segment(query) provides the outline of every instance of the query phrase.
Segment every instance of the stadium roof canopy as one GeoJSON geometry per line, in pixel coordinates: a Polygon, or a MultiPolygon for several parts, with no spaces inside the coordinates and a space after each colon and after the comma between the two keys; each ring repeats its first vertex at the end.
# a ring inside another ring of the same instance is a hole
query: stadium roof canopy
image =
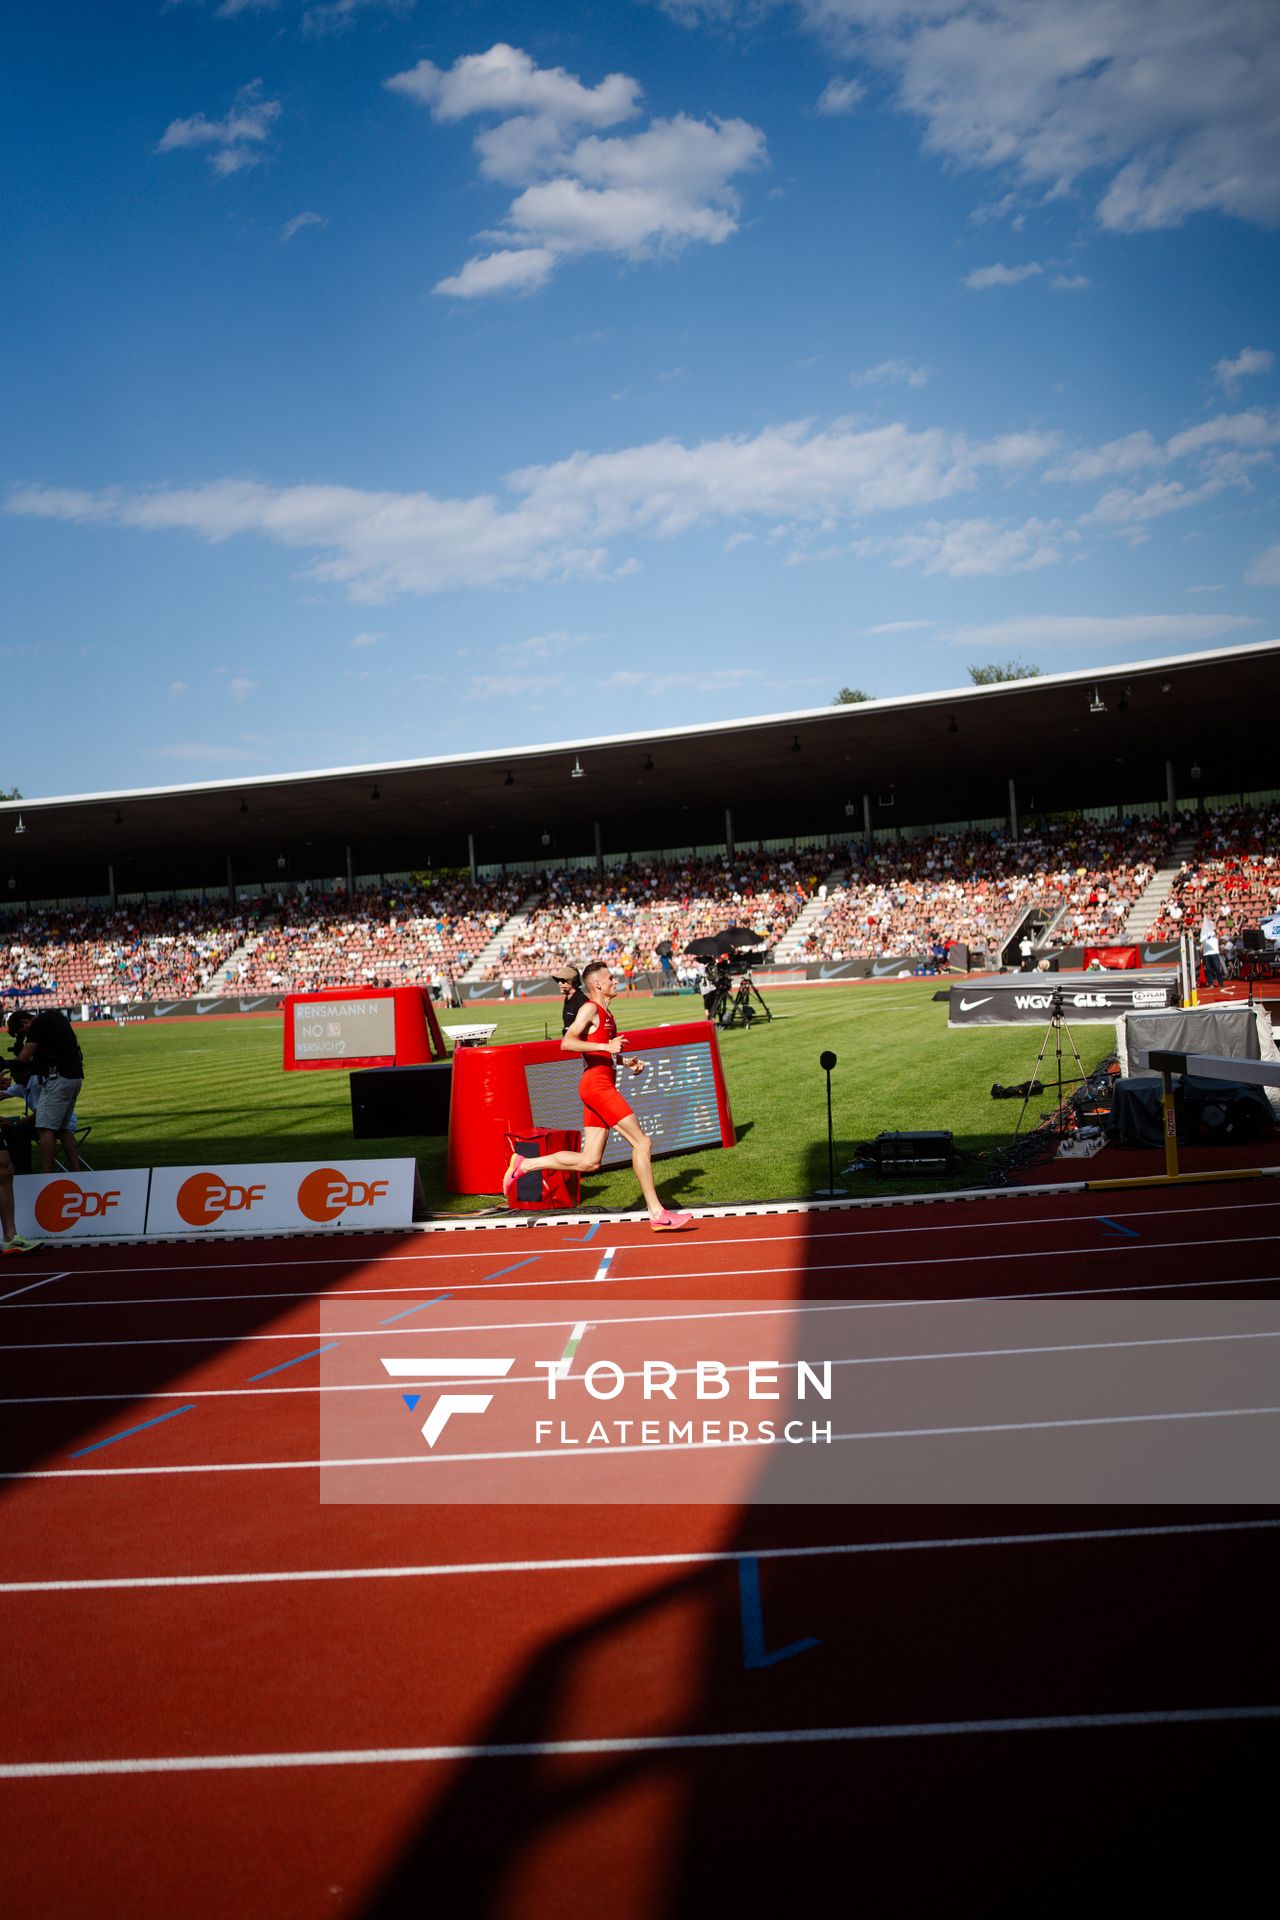
{"type": "Polygon", "coordinates": [[[1279,787],[1280,639],[1167,659],[743,720],[424,760],[0,804],[0,833],[9,857],[0,863],[11,901],[103,895],[109,866],[121,893],[226,886],[228,858],[240,885],[339,876],[350,858],[356,874],[467,866],[471,839],[478,864],[561,861],[601,849],[610,853],[724,844],[728,808],[738,846],[795,835],[862,834],[866,795],[875,829],[998,819],[1008,814],[1012,779],[1020,817],[1091,807],[1149,811],[1165,804],[1167,762],[1180,803],[1279,787]]]}

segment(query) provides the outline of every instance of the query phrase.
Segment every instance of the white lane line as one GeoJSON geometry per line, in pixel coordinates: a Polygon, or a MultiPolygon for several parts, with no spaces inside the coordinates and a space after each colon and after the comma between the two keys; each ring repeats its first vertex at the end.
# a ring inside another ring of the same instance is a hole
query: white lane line
{"type": "MultiPolygon", "coordinates": [[[[753,1267],[666,1272],[652,1275],[630,1275],[621,1283],[604,1265],[590,1278],[451,1282],[452,1295],[473,1291],[536,1290],[594,1285],[689,1282],[760,1277],[892,1271],[914,1268],[1014,1261],[1037,1263],[1055,1258],[1088,1259],[1114,1254],[1141,1255],[1164,1251],[1184,1252],[1227,1246],[1280,1243],[1280,1233],[1158,1243],[1138,1240],[1074,1247],[995,1252],[983,1250],[969,1254],[899,1258],[889,1255],[868,1261],[804,1262],[782,1267],[753,1267]]],[[[268,1301],[416,1296],[423,1288],[379,1287],[342,1287],[247,1294],[195,1295],[33,1303],[29,1311],[100,1311],[112,1308],[154,1307],[160,1305],[225,1304],[268,1301]]],[[[10,1349],[0,1345],[0,1350],[30,1350],[24,1342],[10,1349]]]]}
{"type": "Polygon", "coordinates": [[[45,1276],[21,1288],[15,1289],[11,1293],[0,1295],[0,1304],[14,1299],[38,1288],[52,1284],[59,1280],[71,1277],[69,1271],[45,1276]]]}
{"type": "MultiPolygon", "coordinates": [[[[1271,1274],[1217,1279],[1199,1278],[1190,1281],[1112,1282],[1094,1287],[1081,1286],[1010,1293],[930,1297],[897,1301],[887,1299],[856,1302],[819,1302],[775,1301],[771,1307],[738,1310],[714,1317],[744,1317],[783,1310],[798,1313],[913,1310],[974,1304],[996,1305],[1027,1301],[1190,1291],[1280,1284],[1280,1276],[1271,1274]]],[[[218,1334],[113,1340],[0,1344],[0,1354],[146,1348],[157,1346],[192,1345],[232,1347],[256,1342],[315,1339],[318,1331],[313,1328],[298,1332],[270,1334],[218,1334]]],[[[480,1325],[466,1328],[433,1328],[433,1337],[443,1333],[494,1331],[493,1327],[480,1325]]],[[[348,1333],[346,1339],[387,1337],[385,1329],[348,1333]]],[[[689,1316],[672,1315],[648,1316],[662,1322],[689,1316]]],[[[637,1284],[630,1279],[612,1284],[637,1284]]],[[[568,1324],[561,1322],[528,1324],[568,1324]]]]}
{"type": "MultiPolygon", "coordinates": [[[[784,1452],[788,1445],[817,1444],[760,1439],[603,1446],[594,1452],[548,1451],[544,1448],[497,1450],[467,1454],[358,1457],[269,1461],[213,1462],[97,1469],[43,1469],[0,1472],[0,1481],[53,1480],[87,1478],[385,1467],[407,1465],[433,1468],[528,1459],[577,1462],[631,1455],[657,1456],[664,1453],[725,1452],[758,1450],[784,1452]]],[[[1185,1410],[923,1428],[856,1431],[831,1435],[832,1443],[938,1438],[1131,1425],[1154,1425],[1206,1420],[1280,1416],[1280,1405],[1253,1407],[1185,1410]]]]}
{"type": "MultiPolygon", "coordinates": [[[[985,1232],[1008,1228],[1048,1228],[1061,1225],[1095,1223],[1100,1216],[1088,1210],[1058,1214],[1033,1213],[1021,1219],[965,1220],[949,1215],[947,1220],[925,1225],[898,1224],[874,1227],[826,1228],[813,1237],[802,1226],[790,1233],[709,1237],[703,1244],[716,1247],[791,1243],[814,1244],[820,1241],[967,1231],[985,1232]]],[[[128,1274],[260,1272],[265,1263],[272,1267],[373,1266],[493,1258],[492,1249],[473,1248],[465,1251],[429,1250],[407,1254],[392,1254],[372,1250],[362,1257],[308,1255],[270,1260],[202,1262],[194,1268],[191,1263],[155,1263],[77,1268],[76,1278],[118,1278],[128,1274]]],[[[1241,1201],[1192,1207],[1109,1209],[1109,1219],[1195,1218],[1204,1215],[1276,1209],[1279,1199],[1241,1201]]],[[[543,1254],[595,1251],[582,1242],[565,1242],[543,1249],[543,1254]]],[[[659,1257],[662,1250],[651,1237],[639,1238],[625,1249],[632,1253],[647,1251],[659,1257]]],[[[1026,1200],[1029,1193],[998,1190],[978,1198],[1026,1200]]],[[[648,1216],[635,1215],[609,1222],[614,1227],[644,1223],[648,1216]]],[[[745,1203],[731,1217],[750,1215],[753,1209],[745,1203]]],[[[872,1203],[891,1207],[892,1200],[872,1203]]],[[[549,1227],[531,1231],[555,1231],[549,1227]]],[[[771,1208],[761,1217],[771,1217],[771,1208]]]]}
{"type": "Polygon", "coordinates": [[[428,1764],[484,1759],[541,1758],[751,1748],[1064,1731],[1097,1731],[1127,1727],[1160,1727],[1280,1719],[1280,1705],[1267,1704],[969,1720],[605,1738],[470,1745],[343,1749],[0,1764],[0,1780],[18,1780],[265,1770],[329,1766],[428,1764]]]}
{"type": "MultiPolygon", "coordinates": [[[[832,1367],[857,1367],[1039,1356],[1280,1339],[1280,1329],[1211,1333],[1107,1341],[1050,1343],[1025,1346],[953,1350],[932,1350],[885,1355],[824,1356],[832,1367]]],[[[275,1395],[384,1392],[386,1383],[372,1382],[313,1383],[295,1386],[177,1391],[165,1390],[0,1398],[0,1406],[63,1405],[125,1401],[131,1404],[153,1401],[269,1397],[275,1395]]],[[[488,1372],[469,1375],[466,1370],[483,1363],[435,1357],[430,1364],[442,1377],[430,1377],[411,1371],[417,1363],[383,1361],[386,1368],[427,1387],[457,1382],[461,1370],[464,1385],[494,1378],[488,1372]]],[[[590,1322],[575,1322],[558,1364],[560,1380],[571,1378],[571,1365],[590,1322]]],[[[717,1319],[752,1316],[712,1313],[704,1315],[652,1316],[658,1325],[679,1319],[717,1319]]],[[[507,1386],[543,1386],[545,1376],[508,1375],[502,1383],[507,1386]]],[[[728,1374],[749,1373],[751,1363],[730,1363],[723,1370],[728,1374]]],[[[673,1368],[673,1378],[693,1378],[697,1368],[673,1368]]],[[[622,1380],[642,1380],[644,1371],[621,1369],[622,1380]]],[[[635,1317],[598,1323],[605,1327],[635,1324],[635,1317]]],[[[848,1311],[862,1311],[865,1303],[848,1303],[848,1311]]],[[[815,1310],[799,1306],[796,1311],[815,1310]]]]}
{"type": "Polygon", "coordinates": [[[1280,1529],[1280,1519],[1251,1520],[882,1541],[773,1548],[755,1548],[529,1560],[224,1573],[14,1581],[0,1583],[0,1595],[51,1592],[79,1592],[309,1583],[335,1581],[620,1570],[681,1566],[735,1564],[744,1559],[779,1561],[1033,1545],[1097,1543],[1210,1535],[1228,1535],[1280,1529]]]}

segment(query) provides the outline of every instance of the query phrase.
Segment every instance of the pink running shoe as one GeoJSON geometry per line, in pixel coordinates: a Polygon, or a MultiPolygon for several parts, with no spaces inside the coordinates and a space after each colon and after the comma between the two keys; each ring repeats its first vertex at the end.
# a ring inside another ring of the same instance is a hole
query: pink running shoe
{"type": "Polygon", "coordinates": [[[508,1204],[512,1204],[515,1185],[523,1171],[524,1161],[519,1154],[513,1152],[506,1172],[502,1182],[502,1190],[504,1197],[508,1204]]]}
{"type": "Polygon", "coordinates": [[[673,1232],[691,1229],[694,1225],[693,1215],[686,1211],[664,1209],[657,1217],[651,1216],[649,1223],[654,1232],[673,1232]]]}

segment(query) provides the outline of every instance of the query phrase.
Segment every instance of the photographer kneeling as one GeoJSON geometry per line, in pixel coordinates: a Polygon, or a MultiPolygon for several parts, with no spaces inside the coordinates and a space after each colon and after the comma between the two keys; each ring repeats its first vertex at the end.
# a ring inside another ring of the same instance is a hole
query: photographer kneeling
{"type": "Polygon", "coordinates": [[[60,1138],[70,1172],[78,1172],[81,1166],[72,1122],[76,1103],[83,1084],[84,1070],[82,1054],[70,1021],[62,1012],[51,1009],[38,1014],[18,1009],[8,1017],[8,1031],[20,1044],[15,1050],[16,1064],[31,1065],[42,1081],[35,1112],[35,1122],[44,1174],[52,1173],[57,1142],[60,1138]]]}

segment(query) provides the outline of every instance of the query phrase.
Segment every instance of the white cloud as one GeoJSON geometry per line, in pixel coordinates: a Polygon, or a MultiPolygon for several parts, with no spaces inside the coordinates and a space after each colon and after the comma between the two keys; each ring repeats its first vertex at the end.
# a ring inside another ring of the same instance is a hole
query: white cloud
{"type": "Polygon", "coordinates": [[[1220,491],[1221,481],[1209,481],[1198,487],[1188,487],[1177,481],[1154,482],[1139,492],[1125,488],[1112,488],[1100,498],[1092,510],[1081,517],[1081,524],[1099,524],[1117,527],[1134,526],[1192,506],[1220,491]]]}
{"type": "Polygon", "coordinates": [[[743,668],[726,668],[692,672],[673,672],[663,673],[633,670],[618,670],[602,683],[607,691],[643,693],[652,696],[660,696],[678,690],[709,692],[723,691],[760,681],[765,677],[759,670],[743,668]]]}
{"type": "Polygon", "coordinates": [[[1247,617],[1234,615],[1138,614],[1118,616],[1075,616],[1046,614],[1013,617],[989,623],[963,626],[951,632],[949,643],[958,647],[991,646],[997,648],[1100,647],[1138,649],[1154,646],[1175,646],[1212,641],[1240,631],[1257,623],[1247,617]]]}
{"type": "Polygon", "coordinates": [[[1078,483],[1087,483],[1114,476],[1126,476],[1164,459],[1163,451],[1148,431],[1141,430],[1119,438],[1097,448],[1076,453],[1046,471],[1045,479],[1078,483]]]}
{"type": "Polygon", "coordinates": [[[926,630],[935,626],[937,622],[925,620],[904,620],[881,623],[862,630],[863,635],[869,637],[877,637],[914,631],[926,630]]]}
{"type": "Polygon", "coordinates": [[[851,114],[866,96],[866,86],[856,78],[833,78],[824,89],[816,105],[816,111],[822,115],[837,116],[851,114]]]}
{"type": "Polygon", "coordinates": [[[653,121],[639,133],[604,136],[602,130],[640,113],[639,83],[617,72],[592,87],[560,68],[540,69],[524,51],[499,43],[483,54],[462,57],[447,71],[426,60],[386,81],[388,88],[427,106],[438,123],[480,115],[500,117],[474,139],[482,177],[519,188],[498,229],[481,235],[496,251],[475,255],[434,290],[463,299],[537,290],[564,258],[591,252],[617,253],[634,260],[676,251],[693,242],[719,244],[737,230],[739,207],[734,178],[765,163],[764,135],[741,120],[697,120],[683,114],[653,121]]]}
{"type": "Polygon", "coordinates": [[[944,575],[955,578],[988,576],[1035,570],[1061,561],[1063,541],[1070,541],[1058,522],[1046,523],[1032,517],[1019,527],[982,518],[941,522],[932,519],[906,534],[855,542],[854,551],[861,557],[888,556],[895,569],[918,565],[926,575],[944,575]]]}
{"type": "Polygon", "coordinates": [[[328,224],[325,217],[313,211],[305,211],[290,219],[281,229],[280,238],[282,242],[287,242],[299,232],[310,227],[324,228],[328,224]]]}
{"type": "MultiPolygon", "coordinates": [[[[1123,232],[1177,226],[1196,212],[1214,211],[1267,225],[1280,224],[1280,43],[1274,0],[983,0],[794,0],[796,11],[840,61],[877,67],[897,83],[897,105],[923,121],[925,149],[956,165],[1006,173],[1052,197],[1089,183],[1102,226],[1123,232]]],[[[767,0],[666,0],[667,10],[685,21],[743,19],[764,12],[767,0]]]]}
{"type": "Polygon", "coordinates": [[[210,121],[203,113],[171,122],[155,149],[160,153],[191,148],[209,149],[207,156],[214,171],[220,175],[227,175],[258,164],[263,157],[262,150],[282,112],[279,102],[264,98],[262,80],[255,79],[239,90],[232,106],[222,119],[210,121]]]}
{"type": "Polygon", "coordinates": [[[233,18],[250,11],[273,11],[280,5],[280,0],[222,0],[215,10],[215,18],[233,18]]]}
{"type": "Polygon", "coordinates": [[[1052,285],[1056,290],[1075,291],[1082,291],[1090,288],[1093,284],[1089,277],[1082,274],[1068,275],[1059,274],[1054,277],[1052,285]]]}
{"type": "Polygon", "coordinates": [[[1215,363],[1214,374],[1217,382],[1230,392],[1234,392],[1242,378],[1269,372],[1274,365],[1274,356],[1271,351],[1245,346],[1234,359],[1222,359],[1215,363]]]}
{"type": "Polygon", "coordinates": [[[517,698],[553,692],[564,686],[564,676],[560,674],[536,675],[490,674],[472,676],[468,683],[466,697],[472,700],[496,698],[517,698]]]}
{"type": "Polygon", "coordinates": [[[1253,409],[1240,413],[1216,416],[1172,437],[1167,444],[1166,451],[1169,459],[1176,459],[1217,443],[1252,449],[1264,449],[1280,441],[1280,410],[1253,409]]]}
{"type": "Polygon", "coordinates": [[[385,633],[380,631],[375,632],[363,631],[356,634],[350,642],[352,649],[365,649],[377,645],[385,638],[385,633]]]}
{"type": "Polygon", "coordinates": [[[1246,581],[1255,585],[1280,586],[1280,541],[1259,552],[1245,576],[1246,581]]]}
{"type": "Polygon", "coordinates": [[[927,383],[929,376],[928,370],[914,365],[900,358],[892,358],[850,376],[850,383],[856,388],[885,384],[905,384],[913,388],[923,387],[927,383]]]}
{"type": "Polygon", "coordinates": [[[171,699],[180,698],[190,690],[188,684],[180,680],[174,680],[169,684],[168,694],[171,699]]]}
{"type": "Polygon", "coordinates": [[[503,657],[546,660],[577,649],[590,643],[590,635],[570,635],[560,629],[544,634],[531,636],[521,641],[501,645],[498,650],[503,657]]]}
{"type": "Polygon", "coordinates": [[[971,271],[963,281],[967,289],[977,291],[1015,285],[1045,272],[1040,262],[1031,262],[1020,266],[1011,267],[998,263],[971,271]]]}
{"type": "Polygon", "coordinates": [[[230,679],[228,683],[228,692],[237,703],[241,703],[253,692],[257,689],[258,683],[251,678],[243,674],[238,674],[230,679]]]}
{"type": "Polygon", "coordinates": [[[302,32],[308,37],[320,37],[342,33],[355,23],[357,16],[364,12],[379,11],[402,17],[412,11],[416,0],[320,0],[320,4],[309,6],[302,15],[302,32]]]}
{"type": "Polygon", "coordinates": [[[145,751],[152,756],[181,762],[192,762],[211,765],[240,764],[262,758],[260,754],[243,748],[196,742],[184,742],[150,747],[145,751]]]}
{"type": "Polygon", "coordinates": [[[533,292],[545,284],[557,264],[557,257],[550,249],[539,247],[506,251],[471,258],[457,274],[441,279],[434,288],[435,292],[465,299],[486,297],[501,292],[533,292]]]}
{"type": "Polygon", "coordinates": [[[987,475],[1012,475],[1042,463],[1055,450],[1054,436],[1027,432],[980,441],[936,427],[913,432],[900,422],[863,430],[843,420],[823,429],[800,421],[687,445],[671,438],[600,454],[583,453],[507,475],[505,500],[490,494],[444,499],[425,493],[370,492],[334,485],[273,486],[235,478],[154,490],[110,488],[97,492],[29,486],[10,494],[9,511],[77,523],[191,532],[214,542],[249,533],[312,555],[311,578],[343,586],[354,601],[377,602],[398,594],[550,578],[603,576],[608,566],[608,542],[623,536],[671,537],[701,525],[762,521],[789,538],[797,524],[847,523],[875,513],[926,507],[974,490],[987,475]]]}

